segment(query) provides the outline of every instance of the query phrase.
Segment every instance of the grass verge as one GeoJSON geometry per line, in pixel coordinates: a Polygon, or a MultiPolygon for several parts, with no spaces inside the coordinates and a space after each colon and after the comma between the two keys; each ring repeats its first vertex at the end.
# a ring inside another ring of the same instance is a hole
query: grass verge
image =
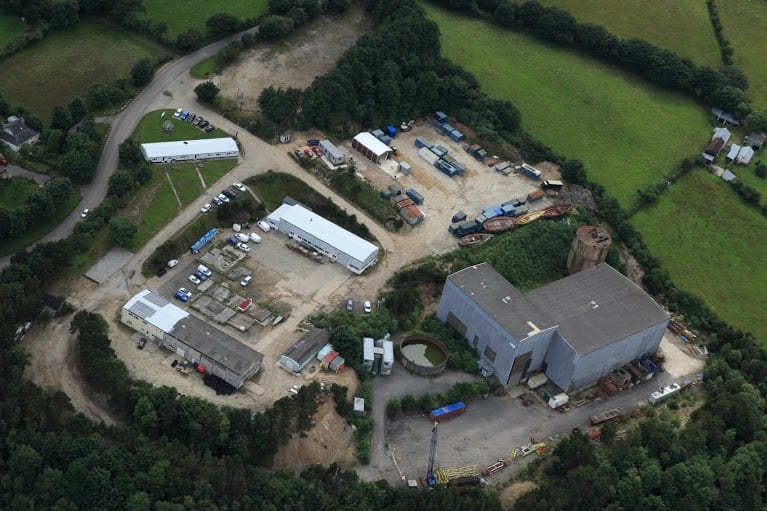
{"type": "Polygon", "coordinates": [[[763,318],[763,312],[767,306],[767,296],[763,291],[767,283],[767,266],[763,264],[763,248],[767,243],[767,220],[755,208],[745,207],[735,193],[720,179],[701,169],[695,169],[669,188],[654,207],[638,212],[631,220],[641,233],[647,246],[669,272],[677,285],[703,298],[710,308],[734,326],[754,333],[763,343],[767,342],[767,325],[763,318]],[[705,197],[704,201],[691,201],[692,197],[705,197]]]}
{"type": "Polygon", "coordinates": [[[88,88],[95,83],[108,82],[128,75],[134,64],[143,57],[156,58],[166,52],[160,46],[130,33],[112,28],[102,22],[94,20],[82,20],[78,25],[50,32],[44,40],[24,50],[5,61],[3,69],[14,71],[0,73],[0,89],[10,102],[23,104],[34,112],[45,122],[49,121],[52,109],[56,106],[64,106],[75,96],[84,96],[88,88]]]}
{"type": "Polygon", "coordinates": [[[705,110],[684,96],[659,89],[642,79],[596,60],[543,42],[526,35],[501,29],[481,20],[460,16],[429,4],[421,4],[440,28],[443,55],[473,73],[478,79],[484,91],[497,98],[511,101],[521,111],[523,128],[540,140],[565,156],[583,160],[591,180],[601,183],[624,207],[630,204],[638,190],[662,179],[669,170],[689,154],[691,147],[702,147],[710,134],[710,124],[705,110]]]}
{"type": "Polygon", "coordinates": [[[255,18],[265,13],[268,4],[268,0],[242,0],[234,2],[230,0],[143,0],[149,18],[156,22],[163,21],[168,24],[168,34],[173,38],[190,29],[195,29],[207,34],[206,20],[215,14],[222,13],[230,14],[242,20],[249,18],[255,18]]]}
{"type": "Polygon", "coordinates": [[[192,77],[199,79],[204,79],[215,74],[216,62],[216,56],[214,56],[207,58],[191,68],[190,73],[192,77]]]}

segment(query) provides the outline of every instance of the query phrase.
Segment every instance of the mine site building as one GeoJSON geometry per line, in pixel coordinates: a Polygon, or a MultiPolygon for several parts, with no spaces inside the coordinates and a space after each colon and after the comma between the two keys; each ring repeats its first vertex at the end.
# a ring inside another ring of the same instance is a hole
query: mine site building
{"type": "Polygon", "coordinates": [[[358,151],[364,156],[375,163],[379,164],[390,157],[393,152],[391,148],[382,142],[372,134],[368,132],[361,132],[354,137],[352,141],[352,148],[358,151]]]}
{"type": "Polygon", "coordinates": [[[152,163],[166,163],[184,161],[238,158],[239,150],[235,141],[229,137],[197,140],[150,143],[141,144],[141,152],[146,161],[152,163]]]}
{"type": "Polygon", "coordinates": [[[333,165],[339,165],[343,164],[345,160],[345,156],[343,152],[334,145],[333,143],[326,139],[322,139],[319,144],[319,149],[333,165]]]}
{"type": "Polygon", "coordinates": [[[236,388],[240,388],[248,379],[260,370],[263,358],[262,354],[237,340],[220,330],[171,303],[160,295],[148,290],[143,290],[131,298],[123,307],[121,313],[121,322],[147,338],[155,341],[189,362],[203,367],[206,372],[218,377],[236,388]]]}
{"type": "Polygon", "coordinates": [[[333,261],[343,265],[353,273],[360,274],[366,269],[377,262],[379,248],[371,243],[333,223],[299,204],[284,203],[266,217],[266,221],[274,229],[287,235],[305,246],[325,255],[333,261]]]}
{"type": "Polygon", "coordinates": [[[460,333],[480,355],[478,364],[483,375],[493,374],[506,386],[513,386],[540,372],[545,373],[549,380],[567,393],[592,384],[615,369],[658,349],[669,318],[668,314],[641,288],[611,267],[603,263],[525,293],[519,291],[488,264],[482,263],[453,273],[447,278],[436,316],[460,333]]]}
{"type": "Polygon", "coordinates": [[[281,355],[278,364],[285,369],[292,372],[301,372],[329,342],[330,334],[328,330],[317,328],[315,327],[305,334],[281,355]]]}

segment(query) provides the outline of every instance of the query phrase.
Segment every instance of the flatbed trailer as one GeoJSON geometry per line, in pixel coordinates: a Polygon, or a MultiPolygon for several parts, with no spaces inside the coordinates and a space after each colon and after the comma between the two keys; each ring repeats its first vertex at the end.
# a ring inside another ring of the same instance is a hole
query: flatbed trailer
{"type": "Polygon", "coordinates": [[[614,408],[599,414],[594,415],[589,418],[590,424],[593,426],[616,419],[618,417],[623,413],[621,408],[614,408]]]}

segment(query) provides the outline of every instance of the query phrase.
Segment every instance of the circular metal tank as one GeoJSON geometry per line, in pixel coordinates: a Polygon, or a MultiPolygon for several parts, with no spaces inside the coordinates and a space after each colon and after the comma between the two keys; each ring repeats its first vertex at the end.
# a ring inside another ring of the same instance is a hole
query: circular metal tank
{"type": "Polygon", "coordinates": [[[569,273],[573,274],[592,267],[605,261],[611,244],[611,238],[607,231],[599,227],[589,226],[581,226],[577,231],[572,243],[568,258],[567,264],[569,273]]]}

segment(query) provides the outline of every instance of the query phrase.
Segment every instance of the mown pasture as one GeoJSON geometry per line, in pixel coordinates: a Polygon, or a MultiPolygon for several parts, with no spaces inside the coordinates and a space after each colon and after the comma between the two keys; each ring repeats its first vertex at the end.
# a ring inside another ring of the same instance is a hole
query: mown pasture
{"type": "Polygon", "coordinates": [[[64,106],[75,96],[85,97],[88,88],[95,83],[110,82],[118,78],[128,76],[135,63],[143,57],[156,58],[165,52],[157,45],[133,34],[110,27],[102,22],[91,20],[84,20],[75,26],[53,31],[43,40],[6,60],[2,68],[13,71],[0,73],[0,89],[9,102],[24,105],[45,121],[49,120],[52,109],[56,106],[64,106]]]}
{"type": "Polygon", "coordinates": [[[568,157],[582,159],[591,179],[604,185],[609,193],[627,207],[636,196],[636,191],[660,180],[683,159],[698,152],[709,136],[710,126],[705,109],[682,95],[663,90],[632,74],[583,55],[548,44],[527,35],[502,29],[482,20],[465,17],[422,3],[428,14],[441,28],[442,55],[475,74],[485,92],[497,98],[511,101],[522,112],[522,125],[526,130],[558,152],[568,157]]]}
{"type": "Polygon", "coordinates": [[[15,37],[24,33],[25,26],[16,15],[7,11],[0,9],[0,47],[3,47],[15,37]]]}
{"type": "Polygon", "coordinates": [[[657,46],[671,50],[684,58],[688,58],[697,64],[719,68],[722,64],[720,52],[709,18],[706,2],[697,0],[677,0],[673,2],[657,2],[645,0],[622,0],[618,2],[611,0],[541,0],[541,4],[560,8],[570,13],[577,21],[597,24],[602,26],[621,39],[641,38],[657,46]]]}
{"type": "Polygon", "coordinates": [[[249,18],[256,18],[266,12],[268,0],[243,0],[235,2],[228,0],[144,0],[147,16],[156,22],[163,21],[168,24],[168,35],[173,38],[190,29],[195,29],[204,34],[208,31],[205,21],[215,14],[224,13],[230,14],[242,20],[249,18]]]}
{"type": "Polygon", "coordinates": [[[673,184],[653,207],[641,211],[633,217],[632,222],[641,233],[651,252],[658,257],[677,285],[701,297],[713,311],[734,326],[754,333],[762,343],[767,343],[767,324],[764,320],[764,311],[767,306],[767,295],[763,292],[767,282],[767,267],[764,263],[764,248],[767,244],[767,220],[756,208],[745,207],[735,193],[719,178],[699,167],[673,184]]]}
{"type": "Polygon", "coordinates": [[[767,41],[764,37],[767,33],[767,2],[760,0],[717,0],[718,10],[723,26],[725,37],[729,40],[734,52],[734,65],[744,71],[749,80],[750,87],[747,92],[754,106],[761,109],[767,108],[767,64],[765,64],[765,55],[767,55],[767,41]]]}

